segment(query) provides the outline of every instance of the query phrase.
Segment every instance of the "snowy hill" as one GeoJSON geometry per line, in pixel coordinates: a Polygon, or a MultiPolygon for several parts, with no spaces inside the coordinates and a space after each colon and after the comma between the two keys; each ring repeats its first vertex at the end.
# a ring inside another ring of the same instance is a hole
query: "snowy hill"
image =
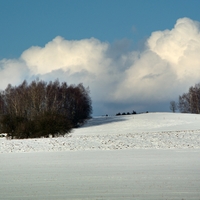
{"type": "Polygon", "coordinates": [[[7,140],[4,138],[0,138],[0,153],[15,152],[36,152],[69,151],[92,150],[100,150],[135,149],[172,149],[176,148],[181,149],[193,148],[196,149],[200,148],[200,115],[192,114],[170,113],[145,113],[147,114],[142,114],[121,116],[95,117],[91,119],[82,127],[73,130],[70,134],[65,137],[53,138],[27,139],[21,140],[7,140]]]}
{"type": "Polygon", "coordinates": [[[200,199],[200,159],[200,115],[163,113],[149,113],[126,116],[95,117],[82,127],[76,129],[66,137],[33,139],[15,140],[7,140],[4,138],[0,138],[0,152],[1,168],[0,195],[1,199],[30,200],[40,199],[47,200],[53,200],[57,199],[62,200],[68,199],[73,200],[106,199],[113,200],[130,200],[134,199],[141,200],[147,199],[152,200],[161,200],[200,199]],[[19,152],[32,152],[30,153],[17,153],[19,152]]]}

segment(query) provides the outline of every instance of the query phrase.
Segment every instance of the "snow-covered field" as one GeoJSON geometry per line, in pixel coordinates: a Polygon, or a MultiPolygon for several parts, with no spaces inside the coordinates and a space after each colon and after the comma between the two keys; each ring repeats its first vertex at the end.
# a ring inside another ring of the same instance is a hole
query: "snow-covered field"
{"type": "Polygon", "coordinates": [[[100,117],[93,118],[83,127],[76,129],[71,133],[65,137],[38,139],[16,140],[7,140],[4,138],[0,138],[0,153],[21,152],[34,152],[71,151],[94,150],[99,150],[134,149],[189,149],[200,149],[200,115],[163,113],[149,113],[147,114],[143,114],[124,116],[100,117]]]}
{"type": "Polygon", "coordinates": [[[191,199],[200,200],[200,115],[174,113],[149,113],[128,116],[100,117],[96,117],[90,120],[82,127],[76,129],[66,137],[36,139],[14,140],[8,140],[0,137],[0,199],[10,200],[15,199],[21,200],[30,199],[58,200],[63,199],[90,199],[94,200],[121,199],[177,199],[181,200],[191,199]]]}

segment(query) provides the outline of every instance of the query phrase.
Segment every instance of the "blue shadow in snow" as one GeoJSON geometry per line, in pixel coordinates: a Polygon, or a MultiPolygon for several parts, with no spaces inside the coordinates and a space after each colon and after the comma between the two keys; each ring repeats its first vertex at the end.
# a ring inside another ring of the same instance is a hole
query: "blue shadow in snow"
{"type": "Polygon", "coordinates": [[[90,119],[82,126],[80,126],[84,128],[85,127],[98,126],[110,123],[118,122],[127,120],[128,119],[124,116],[104,116],[100,117],[95,117],[90,119]]]}

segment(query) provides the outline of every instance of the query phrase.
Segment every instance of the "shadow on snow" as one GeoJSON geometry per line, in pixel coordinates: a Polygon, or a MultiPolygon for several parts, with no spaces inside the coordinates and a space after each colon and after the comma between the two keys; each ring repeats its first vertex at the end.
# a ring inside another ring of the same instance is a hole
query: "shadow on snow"
{"type": "Polygon", "coordinates": [[[101,117],[95,117],[91,119],[88,120],[82,127],[82,128],[86,127],[97,126],[111,123],[123,121],[127,120],[128,119],[122,116],[111,116],[113,117],[107,116],[103,116],[101,117]]]}

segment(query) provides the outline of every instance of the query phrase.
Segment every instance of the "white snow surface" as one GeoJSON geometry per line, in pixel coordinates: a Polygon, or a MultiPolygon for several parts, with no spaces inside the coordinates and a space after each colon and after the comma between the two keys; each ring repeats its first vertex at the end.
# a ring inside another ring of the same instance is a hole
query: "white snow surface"
{"type": "Polygon", "coordinates": [[[200,115],[164,113],[149,113],[128,116],[106,117],[96,117],[90,120],[81,128],[74,129],[74,131],[65,137],[16,140],[8,140],[4,138],[0,138],[0,199],[5,200],[118,200],[200,200],[200,122],[200,115]]]}
{"type": "Polygon", "coordinates": [[[4,138],[0,138],[0,153],[27,152],[50,152],[71,151],[94,150],[143,149],[200,149],[200,115],[192,114],[170,113],[144,113],[146,114],[141,114],[121,116],[107,116],[95,117],[91,119],[82,127],[74,129],[72,132],[64,137],[52,138],[25,139],[19,140],[11,140],[4,138]]]}

